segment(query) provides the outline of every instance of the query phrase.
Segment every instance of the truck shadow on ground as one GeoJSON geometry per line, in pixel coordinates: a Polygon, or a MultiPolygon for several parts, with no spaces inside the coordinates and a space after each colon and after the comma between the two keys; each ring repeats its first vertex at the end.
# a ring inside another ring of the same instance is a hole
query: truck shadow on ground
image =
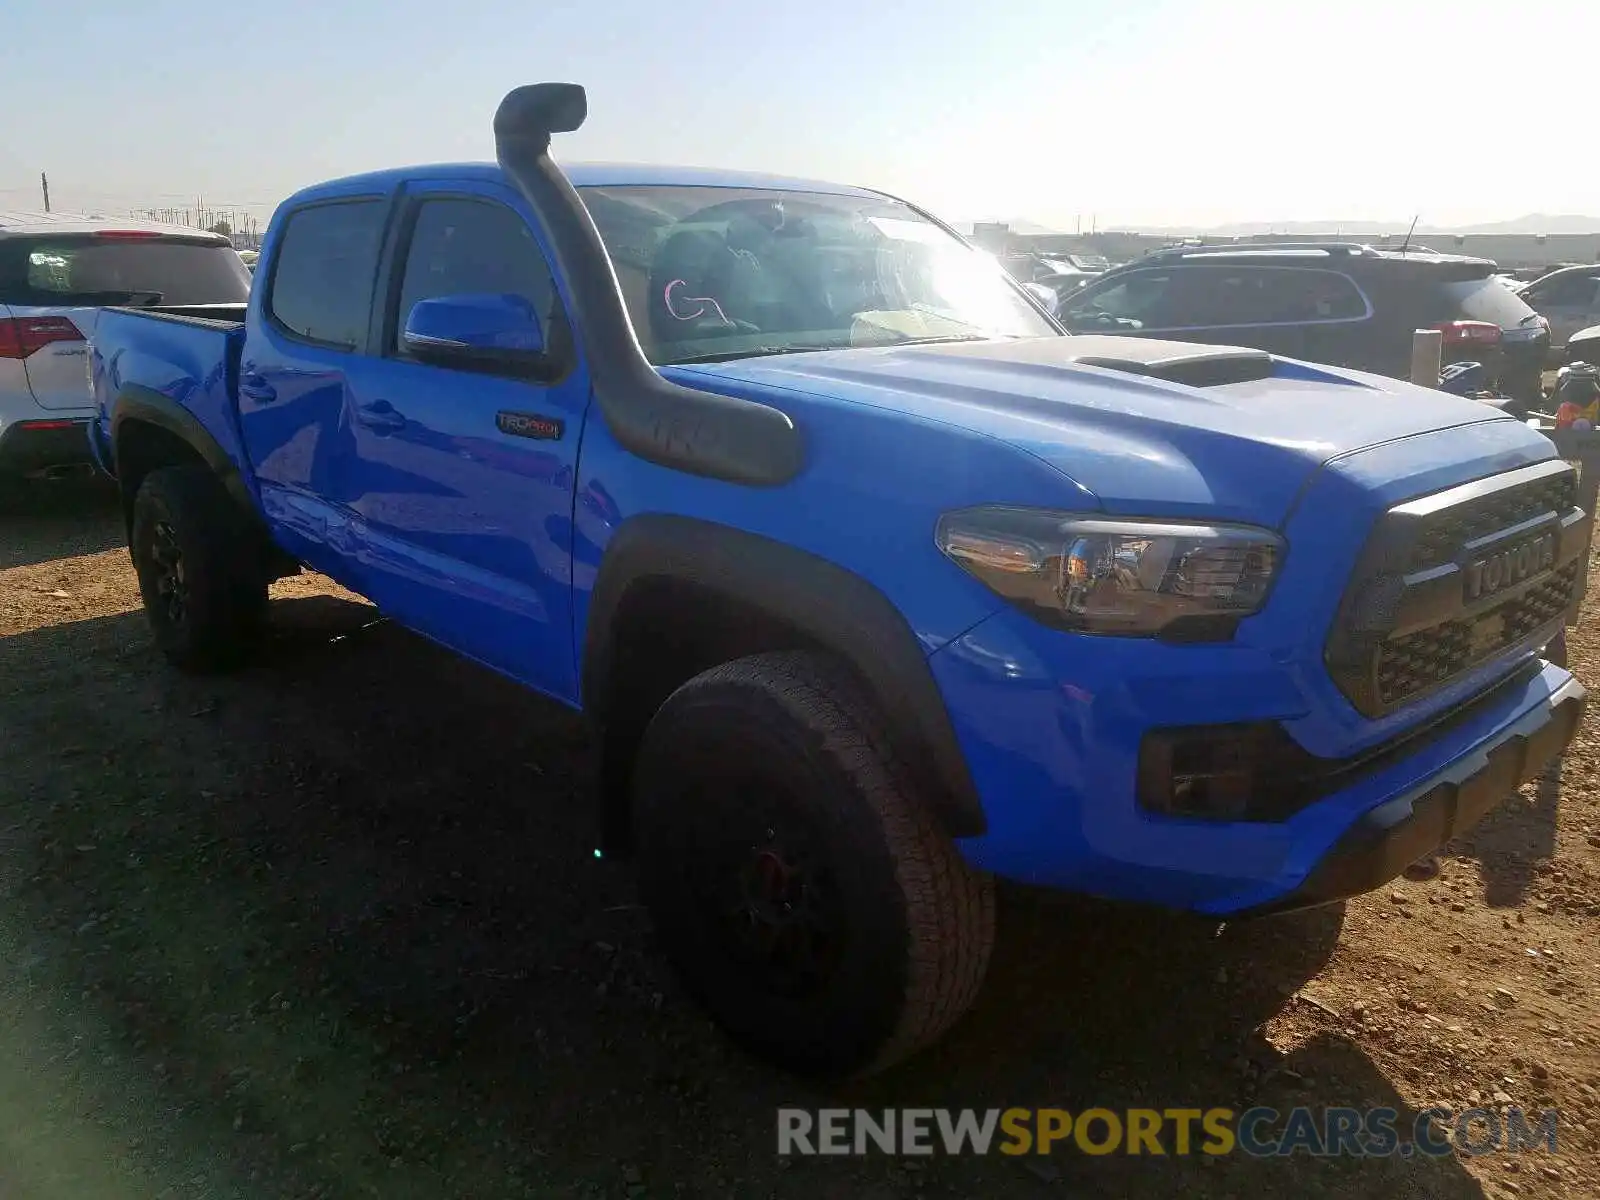
{"type": "Polygon", "coordinates": [[[114,486],[103,480],[0,482],[0,521],[8,533],[0,550],[0,570],[37,564],[106,550],[125,544],[119,509],[119,498],[114,486]]]}
{"type": "MultiPolygon", "coordinates": [[[[255,666],[227,680],[181,679],[156,662],[140,614],[68,624],[0,640],[0,776],[8,780],[0,816],[0,933],[30,965],[18,1001],[46,1017],[45,1044],[75,1028],[98,1119],[142,1178],[188,1180],[221,1152],[211,1196],[920,1196],[1130,1196],[1481,1196],[1456,1160],[1166,1157],[934,1158],[915,1169],[888,1160],[775,1159],[776,1106],[1229,1107],[1352,1104],[1406,1109],[1382,1071],[1322,1012],[1323,1033],[1285,1057],[1260,1029],[1329,958],[1339,933],[1337,910],[1214,930],[1193,920],[1007,890],[1004,935],[979,1006],[939,1047],[877,1079],[827,1090],[773,1075],[733,1051],[680,994],[655,949],[624,868],[594,858],[586,799],[589,745],[573,716],[379,621],[368,606],[319,597],[277,604],[275,639],[255,666]],[[139,1087],[113,1088],[113,1062],[139,1087]]],[[[69,1085],[44,1074],[41,1095],[69,1085]]]]}
{"type": "Polygon", "coordinates": [[[1478,859],[1484,886],[1484,901],[1492,907],[1518,907],[1526,902],[1540,863],[1557,854],[1556,832],[1562,785],[1562,762],[1552,764],[1531,791],[1531,797],[1514,796],[1490,814],[1463,840],[1461,848],[1478,859]]]}

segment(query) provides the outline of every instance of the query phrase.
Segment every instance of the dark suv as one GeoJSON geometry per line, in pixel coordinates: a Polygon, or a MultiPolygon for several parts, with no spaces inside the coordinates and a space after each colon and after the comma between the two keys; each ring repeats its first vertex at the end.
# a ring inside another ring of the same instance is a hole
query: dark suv
{"type": "Polygon", "coordinates": [[[1254,347],[1284,356],[1404,378],[1409,375],[1413,330],[1438,327],[1444,331],[1444,362],[1483,361],[1503,392],[1525,403],[1538,402],[1550,336],[1548,323],[1495,275],[1496,265],[1488,260],[1416,251],[1386,251],[1347,242],[1211,247],[1188,245],[1162,250],[1104,274],[1064,302],[1059,320],[1072,332],[1109,332],[1254,347]]]}

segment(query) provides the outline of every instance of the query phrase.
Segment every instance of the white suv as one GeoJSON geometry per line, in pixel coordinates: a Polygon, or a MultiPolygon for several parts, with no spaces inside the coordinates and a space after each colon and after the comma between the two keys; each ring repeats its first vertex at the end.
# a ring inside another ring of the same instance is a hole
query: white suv
{"type": "Polygon", "coordinates": [[[185,306],[244,303],[252,277],[227,237],[181,226],[133,220],[107,220],[62,215],[0,212],[0,478],[74,468],[90,462],[85,428],[91,414],[87,375],[87,345],[100,307],[124,305],[185,306]]]}

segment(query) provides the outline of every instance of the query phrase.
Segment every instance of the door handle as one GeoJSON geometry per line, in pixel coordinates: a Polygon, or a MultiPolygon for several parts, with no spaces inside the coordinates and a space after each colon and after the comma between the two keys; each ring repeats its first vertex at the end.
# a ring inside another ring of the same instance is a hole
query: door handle
{"type": "Polygon", "coordinates": [[[385,400],[378,400],[366,405],[359,406],[356,411],[356,419],[361,425],[380,433],[390,433],[402,429],[406,423],[406,418],[394,408],[391,403],[385,400]]]}
{"type": "Polygon", "coordinates": [[[276,391],[263,375],[253,371],[246,371],[240,376],[239,388],[240,396],[260,404],[270,404],[276,400],[276,391]]]}

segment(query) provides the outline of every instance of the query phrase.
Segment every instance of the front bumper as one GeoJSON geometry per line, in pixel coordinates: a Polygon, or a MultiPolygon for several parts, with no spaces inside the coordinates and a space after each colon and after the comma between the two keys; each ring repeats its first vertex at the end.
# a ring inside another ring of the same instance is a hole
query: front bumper
{"type": "Polygon", "coordinates": [[[1372,891],[1398,876],[1406,866],[1470,830],[1479,820],[1565,752],[1580,725],[1588,702],[1584,687],[1570,676],[1546,701],[1419,786],[1366,812],[1320,861],[1301,885],[1280,899],[1236,915],[1261,915],[1333,902],[1372,891]]]}
{"type": "Polygon", "coordinates": [[[0,429],[0,474],[11,475],[25,474],[54,467],[79,466],[92,462],[87,436],[88,418],[49,418],[12,422],[0,429]]]}
{"type": "MultiPolygon", "coordinates": [[[[1092,639],[1039,631],[1026,616],[1008,611],[995,615],[928,658],[986,813],[986,833],[956,843],[969,865],[1022,883],[1231,918],[1323,903],[1380,886],[1410,863],[1460,833],[1564,750],[1579,724],[1586,693],[1568,672],[1524,651],[1524,658],[1475,674],[1468,697],[1392,743],[1326,759],[1329,784],[1279,818],[1241,820],[1158,813],[1139,803],[1140,749],[1151,732],[1201,722],[1223,726],[1268,721],[1291,729],[1303,723],[1308,701],[1295,666],[1262,649],[1236,643],[1223,646],[1163,646],[1132,639],[1092,639]]],[[[1560,631],[1556,622],[1533,635],[1533,647],[1560,631]]]]}

